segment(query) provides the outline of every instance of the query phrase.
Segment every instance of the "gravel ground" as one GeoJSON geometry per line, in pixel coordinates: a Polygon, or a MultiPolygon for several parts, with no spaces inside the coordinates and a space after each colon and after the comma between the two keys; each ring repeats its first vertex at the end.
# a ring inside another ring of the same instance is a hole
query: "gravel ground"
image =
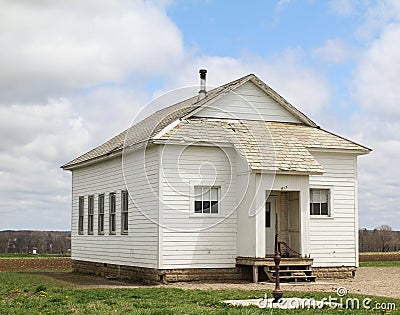
{"type": "MultiPolygon", "coordinates": [[[[291,291],[309,291],[336,292],[337,288],[342,287],[346,288],[348,293],[353,293],[395,298],[400,298],[400,268],[391,268],[387,267],[383,268],[362,267],[357,270],[355,278],[349,279],[337,279],[318,281],[314,283],[300,284],[281,283],[281,289],[291,291]]],[[[171,287],[206,289],[216,289],[229,288],[255,290],[262,289],[271,290],[275,289],[273,283],[264,282],[259,284],[247,283],[238,284],[214,283],[178,283],[167,285],[171,287]]]]}
{"type": "MultiPolygon", "coordinates": [[[[318,281],[314,283],[300,284],[288,284],[282,283],[281,288],[288,291],[309,291],[336,292],[337,288],[342,287],[346,288],[349,293],[387,297],[400,299],[400,268],[395,268],[387,267],[383,268],[369,267],[361,267],[357,270],[355,278],[351,279],[318,281]]],[[[128,282],[112,280],[108,280],[102,277],[97,276],[81,275],[70,273],[46,273],[46,275],[71,284],[75,288],[127,288],[150,287],[148,286],[136,285],[128,282]]],[[[266,290],[271,291],[274,289],[274,284],[265,282],[256,284],[252,283],[205,283],[193,282],[185,283],[173,283],[166,285],[157,285],[152,287],[160,287],[207,290],[224,289],[266,290]]]]}

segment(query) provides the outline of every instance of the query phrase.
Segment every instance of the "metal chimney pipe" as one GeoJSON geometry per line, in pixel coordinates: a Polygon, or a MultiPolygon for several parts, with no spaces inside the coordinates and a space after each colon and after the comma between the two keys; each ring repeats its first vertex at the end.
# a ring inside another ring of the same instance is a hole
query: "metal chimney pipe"
{"type": "Polygon", "coordinates": [[[200,76],[200,89],[198,97],[198,102],[206,97],[206,78],[207,70],[205,69],[201,69],[199,70],[200,76]]]}

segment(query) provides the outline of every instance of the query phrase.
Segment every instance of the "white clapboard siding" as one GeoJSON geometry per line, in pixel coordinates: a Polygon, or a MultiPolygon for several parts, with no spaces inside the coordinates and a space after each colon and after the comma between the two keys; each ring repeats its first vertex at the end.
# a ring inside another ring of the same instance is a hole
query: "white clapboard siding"
{"type": "Polygon", "coordinates": [[[236,233],[235,188],[232,172],[235,168],[235,162],[236,154],[232,148],[223,148],[213,147],[168,145],[163,149],[162,160],[163,173],[162,184],[162,268],[166,269],[183,268],[215,268],[234,267],[236,255],[236,233]],[[207,186],[212,183],[216,186],[221,186],[222,198],[218,215],[214,217],[206,216],[194,216],[190,214],[191,204],[194,200],[190,195],[190,187],[196,185],[203,185],[207,186]]]}
{"type": "Polygon", "coordinates": [[[251,174],[247,161],[243,159],[240,155],[237,155],[236,165],[237,169],[236,175],[237,191],[237,200],[238,204],[237,217],[238,224],[237,225],[237,252],[238,256],[247,257],[256,257],[256,217],[253,209],[255,198],[255,193],[257,190],[256,185],[255,174],[251,174]]]}
{"type": "Polygon", "coordinates": [[[356,241],[357,235],[356,212],[357,210],[355,200],[357,198],[356,185],[356,156],[349,154],[327,153],[312,153],[319,163],[322,165],[326,172],[322,175],[314,176],[310,176],[310,187],[331,188],[332,208],[332,218],[310,218],[310,247],[311,257],[314,258],[314,266],[318,267],[339,266],[356,266],[356,241]]]}
{"type": "Polygon", "coordinates": [[[246,82],[241,86],[216,101],[211,103],[194,115],[198,117],[204,117],[254,120],[273,121],[299,123],[300,120],[283,107],[252,82],[246,82]]]}
{"type": "Polygon", "coordinates": [[[73,197],[72,218],[72,259],[106,263],[158,268],[158,230],[157,226],[158,216],[158,149],[154,147],[147,150],[145,156],[143,150],[124,155],[123,159],[119,157],[86,167],[73,170],[73,186],[72,193],[73,197]],[[129,207],[129,230],[128,235],[121,235],[121,191],[126,189],[130,192],[129,207]],[[112,191],[116,193],[116,235],[109,235],[109,195],[112,191]],[[98,194],[105,194],[104,215],[104,235],[98,235],[98,194]],[[84,219],[84,235],[78,235],[78,196],[85,196],[84,219]],[[88,235],[88,195],[94,195],[94,235],[88,235]]]}

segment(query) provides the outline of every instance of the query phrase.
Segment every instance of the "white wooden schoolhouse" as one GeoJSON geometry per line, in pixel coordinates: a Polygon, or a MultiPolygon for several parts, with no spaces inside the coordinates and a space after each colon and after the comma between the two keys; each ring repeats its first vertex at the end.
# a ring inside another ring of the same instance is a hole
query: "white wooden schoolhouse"
{"type": "Polygon", "coordinates": [[[200,94],[173,105],[169,104],[110,140],[66,164],[61,167],[72,172],[72,257],[74,272],[90,272],[113,277],[123,277],[146,281],[231,280],[273,280],[273,271],[274,237],[277,232],[282,259],[283,280],[312,280],[316,277],[351,277],[358,266],[358,233],[357,158],[372,151],[366,147],[324,130],[283,98],[255,75],[251,74],[206,92],[206,70],[201,70],[200,94]]]}

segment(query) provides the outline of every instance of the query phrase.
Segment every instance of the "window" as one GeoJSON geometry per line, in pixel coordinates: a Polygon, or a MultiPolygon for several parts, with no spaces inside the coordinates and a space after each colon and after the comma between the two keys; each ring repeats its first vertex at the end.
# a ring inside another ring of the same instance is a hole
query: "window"
{"type": "Polygon", "coordinates": [[[83,224],[84,218],[84,198],[82,195],[80,198],[79,196],[79,200],[78,221],[78,234],[82,235],[84,232],[84,222],[83,224]]]}
{"type": "Polygon", "coordinates": [[[313,215],[323,215],[328,216],[330,211],[329,202],[330,193],[329,189],[311,189],[310,192],[310,214],[313,215]]]}
{"type": "Polygon", "coordinates": [[[94,215],[94,197],[95,196],[91,195],[89,196],[88,197],[88,234],[93,234],[94,215]]]}
{"type": "Polygon", "coordinates": [[[104,194],[100,194],[98,197],[98,234],[104,234],[104,194]]]}
{"type": "Polygon", "coordinates": [[[219,187],[208,187],[196,186],[194,189],[195,197],[195,203],[194,212],[197,214],[218,214],[219,208],[219,187]]]}
{"type": "Polygon", "coordinates": [[[128,191],[122,191],[121,194],[121,233],[126,234],[128,233],[128,191]]]}
{"type": "Polygon", "coordinates": [[[271,203],[270,201],[266,201],[265,208],[265,226],[266,228],[270,228],[271,226],[271,203]]]}
{"type": "Polygon", "coordinates": [[[115,234],[116,232],[116,194],[114,193],[110,193],[109,196],[109,233],[111,234],[115,234]]]}

